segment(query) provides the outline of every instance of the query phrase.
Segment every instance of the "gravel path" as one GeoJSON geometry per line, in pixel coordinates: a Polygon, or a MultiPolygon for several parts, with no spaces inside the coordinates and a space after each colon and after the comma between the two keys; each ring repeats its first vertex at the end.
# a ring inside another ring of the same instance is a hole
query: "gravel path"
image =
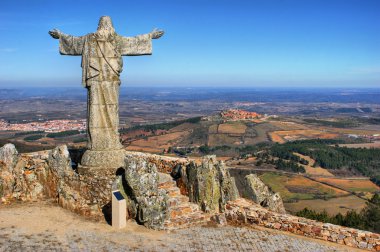
{"type": "Polygon", "coordinates": [[[130,221],[127,228],[120,230],[115,230],[106,223],[89,221],[51,203],[45,202],[16,204],[5,206],[0,204],[0,251],[125,251],[255,251],[337,251],[353,251],[353,249],[343,246],[277,231],[260,228],[226,226],[227,227],[197,227],[170,232],[149,230],[130,221]]]}

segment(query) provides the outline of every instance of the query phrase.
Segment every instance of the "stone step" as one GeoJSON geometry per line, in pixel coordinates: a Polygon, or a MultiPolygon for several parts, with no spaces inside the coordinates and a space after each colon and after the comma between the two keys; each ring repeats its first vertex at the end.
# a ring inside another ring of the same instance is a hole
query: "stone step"
{"type": "Polygon", "coordinates": [[[173,219],[170,219],[164,222],[164,229],[167,230],[173,230],[182,228],[186,228],[199,225],[203,225],[207,224],[210,220],[211,216],[201,211],[197,211],[186,214],[179,216],[173,219]]]}
{"type": "Polygon", "coordinates": [[[181,196],[180,189],[178,187],[175,187],[171,188],[165,189],[167,193],[168,196],[171,197],[181,196]]]}
{"type": "Polygon", "coordinates": [[[169,174],[159,173],[158,172],[159,178],[158,185],[159,187],[164,186],[164,187],[167,186],[176,186],[176,182],[173,179],[169,174]]]}
{"type": "Polygon", "coordinates": [[[158,184],[158,187],[164,189],[174,187],[176,187],[176,183],[173,179],[172,181],[168,181],[162,182],[158,184]]]}
{"type": "Polygon", "coordinates": [[[199,206],[196,204],[189,202],[184,202],[176,206],[173,206],[169,207],[169,212],[170,212],[174,211],[179,212],[183,211],[184,213],[191,212],[200,211],[199,206]]]}
{"type": "Polygon", "coordinates": [[[211,216],[201,211],[199,206],[197,204],[190,202],[188,197],[181,194],[180,190],[177,186],[175,181],[171,177],[166,174],[160,174],[159,188],[165,190],[169,198],[168,202],[169,204],[169,219],[164,222],[164,230],[172,230],[205,224],[209,221],[211,216]]]}
{"type": "Polygon", "coordinates": [[[179,195],[181,196],[173,197],[169,197],[169,201],[168,199],[169,205],[170,207],[177,206],[180,204],[184,203],[189,202],[189,198],[185,196],[179,195]]]}

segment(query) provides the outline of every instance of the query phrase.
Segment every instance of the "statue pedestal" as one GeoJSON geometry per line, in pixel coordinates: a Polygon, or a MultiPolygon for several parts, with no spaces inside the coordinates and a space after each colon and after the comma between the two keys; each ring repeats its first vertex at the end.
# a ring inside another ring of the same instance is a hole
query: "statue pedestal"
{"type": "Polygon", "coordinates": [[[80,174],[89,169],[117,169],[125,166],[125,161],[124,161],[126,153],[124,149],[119,149],[117,150],[104,150],[98,151],[92,150],[88,150],[83,154],[80,165],[78,167],[78,171],[80,174]]]}

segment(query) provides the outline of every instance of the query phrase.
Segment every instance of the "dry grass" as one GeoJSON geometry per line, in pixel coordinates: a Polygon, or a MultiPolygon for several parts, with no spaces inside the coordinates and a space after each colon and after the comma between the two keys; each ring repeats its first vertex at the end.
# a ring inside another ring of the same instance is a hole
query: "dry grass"
{"type": "Polygon", "coordinates": [[[210,134],[214,134],[218,133],[218,125],[216,124],[214,124],[210,126],[208,130],[209,135],[210,134]]]}
{"type": "Polygon", "coordinates": [[[317,182],[311,180],[302,176],[295,176],[290,180],[289,180],[286,186],[289,188],[293,188],[297,187],[301,191],[303,190],[308,191],[312,191],[316,190],[319,192],[325,192],[332,195],[336,196],[340,196],[345,195],[348,193],[344,191],[336,188],[321,184],[317,182]]]}
{"type": "Polygon", "coordinates": [[[377,142],[369,143],[348,144],[340,144],[338,145],[342,147],[355,148],[380,148],[380,141],[377,142]]]}
{"type": "Polygon", "coordinates": [[[178,132],[175,132],[162,135],[149,137],[145,140],[146,139],[140,139],[132,142],[126,149],[129,150],[148,152],[158,153],[162,152],[163,149],[166,149],[172,146],[178,141],[183,138],[189,135],[189,131],[182,131],[178,132]]]}
{"type": "Polygon", "coordinates": [[[282,144],[283,143],[285,143],[285,140],[277,134],[274,132],[269,132],[268,134],[271,140],[271,141],[282,144]]]}
{"type": "Polygon", "coordinates": [[[270,121],[270,125],[271,124],[277,127],[282,130],[297,130],[308,129],[310,128],[306,125],[301,124],[293,122],[281,121],[270,121]]]}
{"type": "Polygon", "coordinates": [[[231,136],[230,136],[227,134],[210,134],[208,137],[208,145],[210,146],[229,145],[238,145],[242,144],[241,139],[241,137],[231,136]]]}
{"type": "Polygon", "coordinates": [[[276,131],[269,133],[270,137],[271,137],[272,141],[280,143],[282,143],[286,141],[292,141],[302,139],[310,139],[317,138],[328,139],[332,139],[336,138],[340,135],[339,134],[322,131],[313,129],[302,129],[298,130],[286,130],[276,131]]]}
{"type": "Polygon", "coordinates": [[[353,129],[337,128],[321,127],[317,127],[322,130],[326,130],[330,132],[341,134],[348,134],[365,135],[369,135],[380,134],[380,131],[378,130],[373,130],[357,129],[353,129]]]}
{"type": "Polygon", "coordinates": [[[320,199],[308,200],[301,200],[297,202],[293,203],[284,203],[286,209],[291,212],[294,213],[303,209],[306,207],[315,211],[320,212],[326,210],[329,215],[335,215],[339,213],[344,214],[350,210],[354,210],[358,212],[366,206],[366,201],[357,197],[357,196],[352,195],[344,197],[334,198],[327,200],[320,199]]]}
{"type": "Polygon", "coordinates": [[[247,127],[244,123],[238,122],[227,122],[229,123],[220,124],[218,127],[218,133],[225,134],[244,134],[247,128],[247,127]]]}
{"type": "Polygon", "coordinates": [[[361,179],[350,179],[330,178],[316,178],[316,180],[341,188],[342,188],[348,191],[357,193],[362,192],[380,192],[380,187],[376,185],[369,180],[361,179]]]}
{"type": "Polygon", "coordinates": [[[150,153],[154,153],[159,154],[157,153],[162,153],[162,152],[164,148],[160,148],[148,147],[140,146],[130,145],[126,147],[126,150],[131,151],[146,152],[150,153]]]}
{"type": "Polygon", "coordinates": [[[317,197],[334,197],[341,196],[349,194],[342,190],[326,185],[317,182],[309,179],[300,175],[291,175],[268,172],[260,176],[264,183],[271,187],[274,191],[280,193],[284,201],[294,200],[298,200],[313,199],[317,197]]]}
{"type": "Polygon", "coordinates": [[[305,168],[306,174],[314,176],[321,176],[330,177],[334,177],[334,175],[327,170],[319,166],[317,167],[313,167],[314,163],[315,165],[315,160],[309,157],[310,156],[305,156],[301,154],[297,153],[292,153],[308,161],[309,163],[309,165],[301,165],[305,168]]]}
{"type": "Polygon", "coordinates": [[[189,131],[193,129],[197,125],[190,123],[183,123],[175,127],[170,129],[169,131],[172,132],[185,131],[189,131]]]}
{"type": "Polygon", "coordinates": [[[319,167],[312,167],[308,165],[306,165],[304,166],[306,173],[307,174],[313,176],[319,176],[330,177],[334,177],[334,175],[327,170],[323,168],[319,167]]]}

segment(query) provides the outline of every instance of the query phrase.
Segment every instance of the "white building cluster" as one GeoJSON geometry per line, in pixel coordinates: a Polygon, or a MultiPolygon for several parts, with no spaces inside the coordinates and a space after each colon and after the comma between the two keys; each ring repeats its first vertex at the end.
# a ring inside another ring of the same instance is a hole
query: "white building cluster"
{"type": "Polygon", "coordinates": [[[70,130],[77,130],[81,131],[86,130],[86,119],[78,120],[54,120],[42,122],[17,123],[12,124],[0,119],[0,130],[5,131],[35,131],[56,132],[60,132],[70,130]]]}

